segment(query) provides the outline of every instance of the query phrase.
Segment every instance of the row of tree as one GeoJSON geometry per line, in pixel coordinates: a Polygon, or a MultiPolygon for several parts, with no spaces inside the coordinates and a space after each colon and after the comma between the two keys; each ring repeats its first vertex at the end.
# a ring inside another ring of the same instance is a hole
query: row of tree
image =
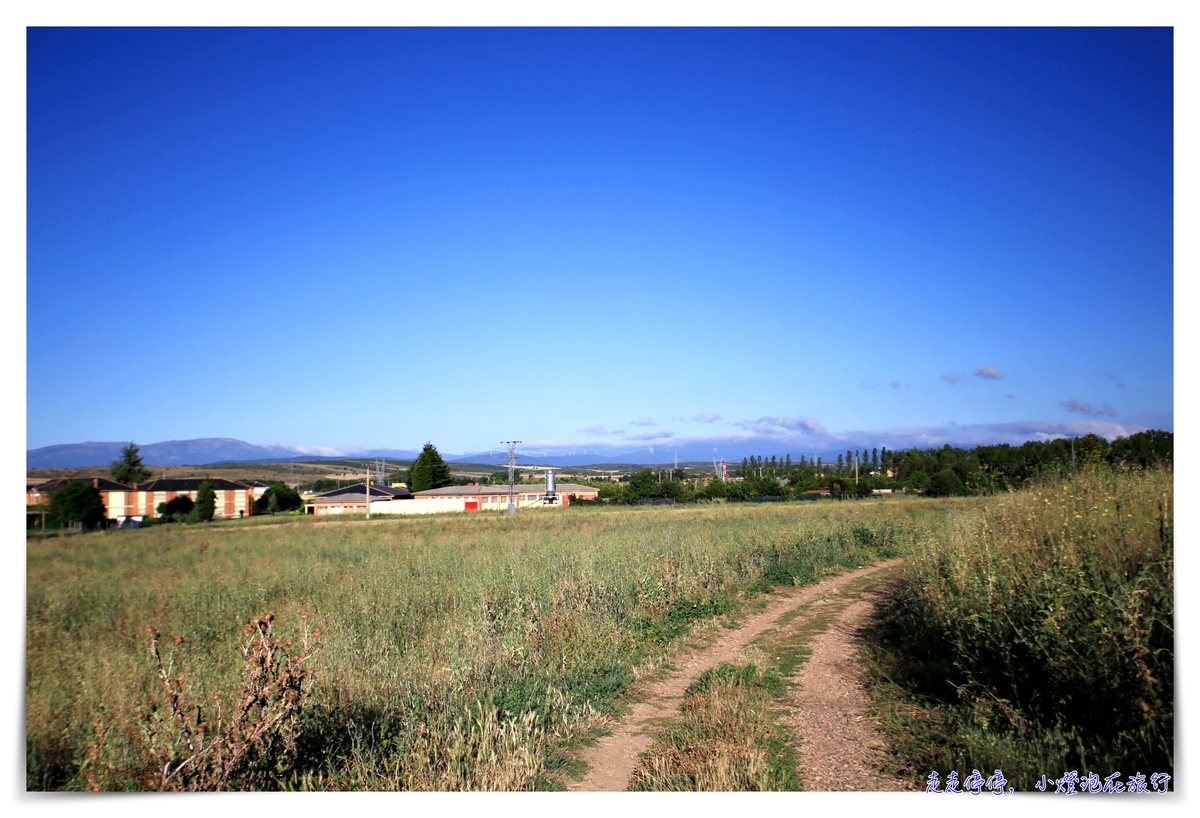
{"type": "Polygon", "coordinates": [[[927,449],[889,450],[885,447],[868,450],[851,450],[829,463],[820,458],[748,457],[732,471],[737,480],[725,482],[714,476],[707,479],[671,470],[642,469],[622,483],[595,482],[601,498],[611,502],[637,502],[661,498],[683,502],[705,499],[751,500],[755,498],[794,498],[823,489],[842,496],[866,495],[877,489],[903,489],[932,496],[948,496],[989,493],[1020,487],[1035,479],[1092,464],[1106,464],[1120,468],[1148,468],[1173,464],[1173,433],[1157,430],[1150,430],[1111,441],[1092,434],[1076,438],[1028,442],[1019,446],[1000,444],[965,449],[948,445],[927,449]]]}
{"type": "MultiPolygon", "coordinates": [[[[734,471],[739,480],[726,482],[714,476],[707,480],[682,471],[642,469],[623,482],[595,481],[602,501],[628,503],[659,499],[686,502],[704,499],[752,500],[756,498],[792,499],[825,488],[838,495],[865,495],[876,489],[907,489],[934,496],[990,493],[1018,487],[1035,479],[1086,465],[1108,464],[1114,467],[1147,468],[1173,464],[1173,432],[1149,430],[1109,442],[1093,433],[1075,438],[962,448],[945,445],[941,448],[896,450],[880,447],[869,450],[850,450],[827,464],[822,458],[748,457],[734,471]]],[[[93,529],[106,519],[106,511],[99,492],[89,484],[72,479],[52,494],[45,523],[49,529],[74,524],[93,529]]],[[[408,472],[396,472],[413,492],[453,485],[457,482],[435,446],[427,442],[408,472]]],[[[158,506],[157,511],[162,520],[185,522],[210,521],[215,514],[215,491],[211,479],[203,481],[194,502],[184,494],[158,506]]],[[[294,488],[276,481],[255,502],[255,513],[287,512],[303,507],[303,501],[294,488]]],[[[111,466],[112,479],[123,484],[144,483],[150,476],[132,442],[111,466]]],[[[490,481],[506,484],[507,472],[495,472],[490,481]]]]}

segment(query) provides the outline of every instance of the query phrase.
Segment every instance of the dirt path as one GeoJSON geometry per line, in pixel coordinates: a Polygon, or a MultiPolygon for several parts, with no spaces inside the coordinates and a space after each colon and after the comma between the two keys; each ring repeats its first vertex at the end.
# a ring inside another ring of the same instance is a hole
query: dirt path
{"type": "MultiPolygon", "coordinates": [[[[642,698],[613,730],[611,735],[600,739],[595,746],[585,749],[578,755],[590,768],[582,780],[567,784],[570,791],[624,791],[636,766],[638,755],[650,746],[652,740],[649,732],[657,721],[674,715],[680,706],[687,686],[696,675],[724,661],[733,661],[741,650],[762,633],[777,626],[778,620],[786,614],[860,578],[896,565],[901,560],[895,559],[876,565],[849,571],[811,586],[784,590],[761,612],[751,617],[741,627],[726,632],[709,648],[678,659],[674,663],[679,669],[666,677],[648,684],[641,692],[642,698]]],[[[800,624],[800,619],[790,625],[800,624]]]]}
{"type": "Polygon", "coordinates": [[[828,629],[811,642],[811,655],[796,677],[797,685],[789,694],[790,723],[801,740],[801,775],[806,791],[903,791],[907,789],[903,782],[876,775],[887,754],[887,743],[874,721],[868,717],[870,702],[862,684],[863,672],[855,656],[853,645],[858,628],[889,590],[886,586],[871,589],[846,607],[828,629]]]}

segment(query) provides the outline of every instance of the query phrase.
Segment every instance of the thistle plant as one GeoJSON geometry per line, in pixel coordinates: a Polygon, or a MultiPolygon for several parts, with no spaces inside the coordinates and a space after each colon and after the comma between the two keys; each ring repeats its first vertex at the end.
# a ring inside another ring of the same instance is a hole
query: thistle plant
{"type": "MultiPolygon", "coordinates": [[[[149,649],[160,679],[161,695],[146,701],[147,707],[139,711],[147,744],[156,761],[155,780],[146,782],[161,790],[223,790],[232,786],[248,789],[264,788],[286,776],[296,760],[300,721],[314,682],[308,661],[315,654],[321,629],[309,630],[306,613],[301,614],[304,632],[301,643],[274,635],[275,614],[265,613],[243,628],[243,684],[231,705],[223,706],[220,692],[214,693],[209,710],[185,697],[183,678],[173,676],[173,653],[165,664],[160,649],[160,632],[148,627],[149,649]]],[[[175,636],[174,646],[182,645],[183,637],[175,636]]]]}

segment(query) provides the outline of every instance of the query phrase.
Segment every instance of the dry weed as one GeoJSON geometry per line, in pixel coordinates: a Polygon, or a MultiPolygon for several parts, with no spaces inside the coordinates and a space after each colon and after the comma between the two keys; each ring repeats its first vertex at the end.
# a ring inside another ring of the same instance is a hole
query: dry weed
{"type": "MultiPolygon", "coordinates": [[[[313,685],[312,670],[305,664],[315,653],[319,627],[310,633],[305,614],[303,640],[297,647],[291,638],[280,638],[273,633],[275,616],[268,612],[244,628],[245,641],[242,647],[244,666],[243,686],[228,711],[222,705],[220,693],[215,693],[208,718],[202,705],[185,700],[183,678],[172,678],[173,659],[165,665],[159,647],[160,634],[155,628],[148,628],[150,654],[158,672],[162,690],[161,699],[151,699],[139,714],[144,726],[144,735],[157,769],[154,780],[145,783],[162,790],[223,790],[232,787],[256,789],[285,777],[296,757],[299,721],[313,685]]],[[[175,646],[182,643],[182,637],[174,637],[175,646]]]]}

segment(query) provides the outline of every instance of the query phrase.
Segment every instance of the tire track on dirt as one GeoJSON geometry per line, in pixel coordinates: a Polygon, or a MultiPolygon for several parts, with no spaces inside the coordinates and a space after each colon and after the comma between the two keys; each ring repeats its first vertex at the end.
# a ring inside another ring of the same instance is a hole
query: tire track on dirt
{"type": "Polygon", "coordinates": [[[842,610],[836,620],[822,633],[812,640],[810,657],[794,678],[797,686],[788,695],[790,717],[786,720],[800,739],[800,773],[805,791],[906,791],[909,787],[900,779],[881,777],[878,772],[887,757],[887,743],[882,733],[869,716],[870,700],[862,684],[864,673],[855,653],[856,634],[863,622],[895,585],[889,583],[866,591],[842,610]]]}
{"type": "MultiPolygon", "coordinates": [[[[740,651],[761,634],[777,626],[781,617],[860,578],[897,565],[902,561],[898,558],[830,577],[814,585],[780,591],[764,610],[752,616],[740,627],[727,631],[710,647],[676,659],[673,663],[679,668],[667,676],[649,683],[637,691],[643,697],[614,728],[612,734],[602,738],[593,746],[577,753],[578,758],[588,765],[588,772],[582,780],[567,783],[568,791],[624,791],[637,763],[638,755],[649,747],[652,740],[650,732],[657,721],[674,715],[681,703],[687,686],[696,675],[725,661],[733,661],[740,651]]],[[[788,624],[792,628],[802,620],[788,624]]]]}

